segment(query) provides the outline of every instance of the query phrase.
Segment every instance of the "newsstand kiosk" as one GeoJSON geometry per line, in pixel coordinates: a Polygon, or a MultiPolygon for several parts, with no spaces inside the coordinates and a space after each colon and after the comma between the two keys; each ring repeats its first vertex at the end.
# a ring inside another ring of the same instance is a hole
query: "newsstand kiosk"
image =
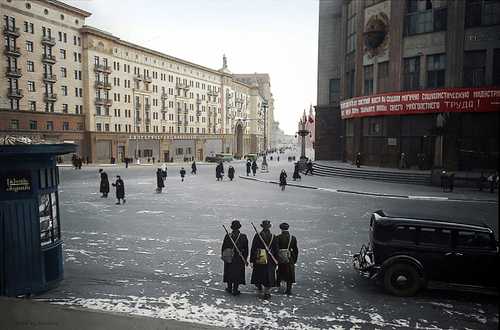
{"type": "Polygon", "coordinates": [[[77,146],[73,144],[48,144],[44,143],[30,144],[23,140],[0,138],[0,296],[17,296],[35,294],[45,291],[58,283],[63,277],[63,260],[58,191],[59,177],[58,169],[56,165],[56,156],[75,152],[77,146]]]}

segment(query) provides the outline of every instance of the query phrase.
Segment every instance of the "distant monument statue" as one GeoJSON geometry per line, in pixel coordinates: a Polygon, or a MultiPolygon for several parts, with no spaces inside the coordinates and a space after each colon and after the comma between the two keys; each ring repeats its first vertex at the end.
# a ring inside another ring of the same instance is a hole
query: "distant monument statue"
{"type": "Polygon", "coordinates": [[[225,54],[223,54],[223,65],[221,69],[218,71],[226,73],[230,73],[229,68],[228,70],[227,58],[225,54]]]}

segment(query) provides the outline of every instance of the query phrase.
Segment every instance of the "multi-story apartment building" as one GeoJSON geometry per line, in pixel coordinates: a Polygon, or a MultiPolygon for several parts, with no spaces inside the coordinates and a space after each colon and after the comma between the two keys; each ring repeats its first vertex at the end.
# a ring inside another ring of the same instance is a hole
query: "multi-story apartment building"
{"type": "Polygon", "coordinates": [[[404,152],[409,165],[422,168],[441,167],[462,170],[498,167],[500,95],[500,1],[480,0],[321,0],[319,14],[318,89],[316,112],[316,159],[352,160],[359,151],[364,164],[397,167],[404,152]]]}
{"type": "Polygon", "coordinates": [[[36,135],[49,139],[61,141],[83,141],[85,129],[85,116],[83,110],[83,89],[82,42],[79,31],[90,13],[55,1],[16,1],[2,0],[0,3],[2,15],[2,29],[4,44],[3,50],[0,55],[2,65],[0,67],[0,128],[1,134],[12,133],[23,135],[36,135]]]}
{"type": "Polygon", "coordinates": [[[0,73],[7,83],[0,95],[0,134],[24,135],[59,141],[72,141],[80,146],[79,154],[91,161],[105,162],[112,160],[121,161],[125,158],[173,161],[192,159],[201,160],[213,153],[232,153],[239,158],[247,153],[261,152],[270,146],[270,139],[264,144],[265,137],[270,136],[270,124],[266,126],[266,120],[272,117],[272,98],[269,75],[250,84],[229,72],[225,56],[222,69],[216,70],[182,60],[123,40],[111,34],[84,24],[89,13],[56,0],[24,1],[0,0],[4,21],[5,50],[1,55],[7,65],[0,73]]]}

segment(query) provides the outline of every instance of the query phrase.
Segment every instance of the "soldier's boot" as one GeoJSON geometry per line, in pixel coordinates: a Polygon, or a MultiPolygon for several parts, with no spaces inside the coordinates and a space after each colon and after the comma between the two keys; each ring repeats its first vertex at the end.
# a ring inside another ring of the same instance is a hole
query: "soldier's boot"
{"type": "Polygon", "coordinates": [[[225,290],[226,292],[231,293],[232,293],[233,288],[233,284],[229,282],[227,284],[227,288],[225,290]]]}
{"type": "Polygon", "coordinates": [[[241,293],[238,289],[238,284],[235,283],[233,286],[232,292],[233,296],[236,296],[241,294],[241,293]]]}
{"type": "Polygon", "coordinates": [[[291,295],[292,294],[291,290],[292,288],[292,284],[291,282],[287,282],[285,294],[287,295],[291,295]]]}
{"type": "Polygon", "coordinates": [[[271,295],[269,291],[271,289],[268,287],[264,287],[264,290],[263,299],[267,300],[271,298],[271,295]]]}

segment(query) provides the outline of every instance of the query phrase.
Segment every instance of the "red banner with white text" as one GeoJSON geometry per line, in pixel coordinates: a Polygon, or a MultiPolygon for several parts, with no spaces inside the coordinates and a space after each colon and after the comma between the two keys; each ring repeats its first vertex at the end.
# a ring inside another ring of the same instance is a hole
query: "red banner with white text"
{"type": "Polygon", "coordinates": [[[500,86],[492,86],[494,87],[474,88],[455,88],[439,89],[423,91],[414,91],[387,93],[375,95],[352,98],[341,102],[340,105],[342,119],[361,117],[397,115],[406,115],[423,114],[445,112],[491,112],[500,111],[500,86]]]}

